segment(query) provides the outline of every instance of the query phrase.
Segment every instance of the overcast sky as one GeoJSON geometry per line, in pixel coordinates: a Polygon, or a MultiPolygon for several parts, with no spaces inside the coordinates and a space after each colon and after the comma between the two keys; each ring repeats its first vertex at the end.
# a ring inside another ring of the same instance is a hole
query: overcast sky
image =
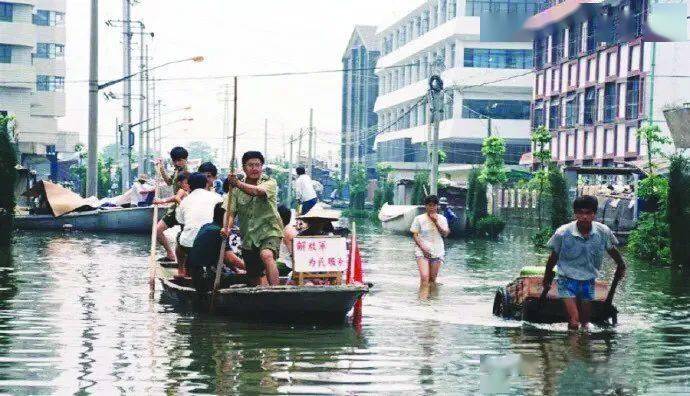
{"type": "MultiPolygon", "coordinates": [[[[186,117],[194,118],[193,122],[177,123],[163,129],[164,149],[179,144],[183,145],[195,140],[203,140],[217,147],[222,133],[223,114],[222,85],[232,82],[231,78],[211,78],[207,77],[263,73],[306,71],[342,68],[341,58],[355,24],[367,24],[385,27],[421,4],[422,0],[268,0],[261,1],[217,0],[140,0],[132,9],[132,20],[143,20],[147,30],[156,33],[148,48],[152,66],[174,60],[200,55],[207,59],[202,63],[186,63],[171,65],[156,72],[156,78],[169,79],[158,83],[156,93],[166,106],[163,111],[192,106],[192,111],[174,113],[164,117],[164,123],[186,117]]],[[[330,150],[336,158],[339,146],[325,142],[339,142],[342,73],[303,76],[239,78],[238,153],[251,148],[263,150],[264,117],[269,119],[269,156],[283,155],[283,137],[308,125],[309,107],[314,108],[318,155],[325,156],[330,150]]],[[[66,26],[67,30],[66,60],[67,64],[66,115],[60,122],[61,129],[79,131],[83,143],[87,142],[87,88],[89,44],[89,0],[67,0],[66,26]]],[[[102,82],[120,77],[122,73],[121,28],[106,27],[105,20],[122,18],[122,0],[100,1],[99,78],[102,82]]],[[[116,117],[122,118],[121,100],[107,100],[101,95],[99,99],[99,147],[113,143],[116,117]]],[[[134,36],[133,69],[138,67],[138,37],[134,36]]],[[[133,123],[138,119],[139,101],[133,101],[133,123]]],[[[122,84],[111,89],[117,96],[122,93],[122,84]]],[[[133,83],[133,89],[138,89],[138,81],[133,83]]]]}

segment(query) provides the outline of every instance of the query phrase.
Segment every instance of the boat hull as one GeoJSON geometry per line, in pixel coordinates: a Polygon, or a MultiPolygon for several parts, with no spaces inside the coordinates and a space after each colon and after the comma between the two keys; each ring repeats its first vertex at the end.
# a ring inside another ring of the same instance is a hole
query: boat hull
{"type": "Polygon", "coordinates": [[[380,213],[379,217],[382,228],[390,232],[398,234],[408,234],[413,221],[415,217],[423,212],[424,208],[423,206],[409,205],[399,205],[393,206],[391,205],[389,210],[393,209],[402,212],[398,215],[385,218],[380,213]]]}
{"type": "MultiPolygon", "coordinates": [[[[131,208],[100,209],[91,211],[70,213],[57,217],[50,215],[22,215],[15,217],[15,228],[25,230],[60,230],[67,229],[85,231],[94,231],[143,234],[150,233],[153,214],[153,207],[137,207],[131,208]]],[[[166,212],[165,208],[159,208],[158,213],[159,220],[166,212]]]]}
{"type": "MultiPolygon", "coordinates": [[[[366,285],[320,286],[288,286],[266,287],[250,287],[242,285],[219,290],[214,305],[215,313],[233,317],[266,321],[317,322],[334,322],[343,321],[358,299],[369,290],[366,285]]],[[[165,301],[184,309],[196,311],[202,311],[208,308],[208,295],[202,302],[193,288],[181,286],[168,279],[159,277],[159,281],[163,289],[162,297],[165,301]]]]}

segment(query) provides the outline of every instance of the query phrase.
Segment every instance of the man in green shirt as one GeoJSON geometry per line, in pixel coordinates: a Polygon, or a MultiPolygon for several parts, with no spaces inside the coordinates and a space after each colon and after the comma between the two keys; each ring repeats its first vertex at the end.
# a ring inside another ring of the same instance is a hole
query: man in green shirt
{"type": "Polygon", "coordinates": [[[259,285],[265,271],[270,286],[279,285],[279,275],[276,262],[283,233],[282,221],[277,209],[277,181],[263,174],[264,158],[259,151],[249,151],[242,156],[242,165],[246,177],[244,182],[238,180],[237,176],[233,174],[228,176],[229,184],[234,187],[229,198],[229,207],[227,211],[225,226],[222,231],[223,235],[227,237],[237,215],[240,220],[240,235],[242,239],[242,253],[250,285],[259,285]]]}

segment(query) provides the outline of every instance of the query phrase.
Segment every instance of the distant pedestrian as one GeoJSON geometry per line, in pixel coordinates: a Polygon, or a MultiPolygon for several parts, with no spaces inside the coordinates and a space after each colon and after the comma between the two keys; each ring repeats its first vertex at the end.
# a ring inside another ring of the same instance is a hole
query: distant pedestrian
{"type": "Polygon", "coordinates": [[[443,240],[450,232],[446,218],[438,213],[439,201],[436,195],[429,195],[424,200],[426,212],[415,217],[410,229],[415,243],[415,256],[418,266],[421,285],[427,285],[430,283],[435,283],[441,265],[445,259],[445,249],[443,240]]]}
{"type": "Polygon", "coordinates": [[[310,176],[306,174],[304,166],[299,166],[295,169],[298,177],[295,182],[295,187],[296,198],[301,202],[301,210],[300,214],[306,214],[318,201],[317,195],[313,185],[313,182],[310,176]]]}

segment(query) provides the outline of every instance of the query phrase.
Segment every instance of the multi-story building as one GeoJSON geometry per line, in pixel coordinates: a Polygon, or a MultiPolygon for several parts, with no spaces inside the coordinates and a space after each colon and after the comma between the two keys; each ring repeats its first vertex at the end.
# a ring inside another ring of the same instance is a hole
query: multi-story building
{"type": "Polygon", "coordinates": [[[377,74],[379,78],[379,94],[375,108],[379,122],[379,133],[376,137],[378,160],[392,165],[395,169],[408,171],[427,168],[427,152],[429,109],[424,99],[428,91],[428,78],[433,74],[439,74],[445,84],[443,114],[439,133],[441,149],[446,153],[446,164],[473,164],[482,162],[481,145],[491,126],[491,133],[505,138],[507,142],[506,163],[517,164],[522,153],[530,150],[530,128],[529,117],[532,83],[533,53],[530,41],[516,41],[498,21],[520,21],[538,12],[543,2],[535,0],[507,0],[503,1],[475,0],[430,0],[378,33],[382,52],[377,64],[377,74]]]}
{"type": "Polygon", "coordinates": [[[378,76],[373,72],[380,53],[375,26],[357,25],[353,31],[342,59],[344,72],[343,77],[342,104],[341,165],[341,178],[347,178],[350,173],[351,166],[356,163],[364,165],[370,177],[374,176],[376,161],[374,147],[375,130],[377,123],[377,114],[373,111],[378,92],[378,76]]]}
{"type": "Polygon", "coordinates": [[[690,80],[679,76],[686,75],[690,67],[690,42],[648,42],[651,32],[645,27],[648,17],[648,2],[644,0],[603,1],[585,2],[577,0],[568,0],[559,3],[554,2],[550,8],[526,21],[525,28],[534,31],[535,73],[533,80],[533,94],[532,121],[533,127],[545,125],[552,133],[551,150],[553,159],[563,165],[597,165],[608,166],[645,157],[645,149],[637,137],[637,129],[650,118],[668,134],[662,111],[666,105],[690,101],[690,80]]]}
{"type": "Polygon", "coordinates": [[[65,0],[13,0],[9,2],[0,2],[0,114],[14,116],[14,131],[18,139],[22,164],[31,168],[37,168],[39,176],[57,172],[57,152],[72,152],[79,139],[76,133],[59,131],[57,126],[58,118],[65,115],[65,95],[64,91],[65,65],[64,55],[65,47],[65,28],[64,24],[65,0]]]}

